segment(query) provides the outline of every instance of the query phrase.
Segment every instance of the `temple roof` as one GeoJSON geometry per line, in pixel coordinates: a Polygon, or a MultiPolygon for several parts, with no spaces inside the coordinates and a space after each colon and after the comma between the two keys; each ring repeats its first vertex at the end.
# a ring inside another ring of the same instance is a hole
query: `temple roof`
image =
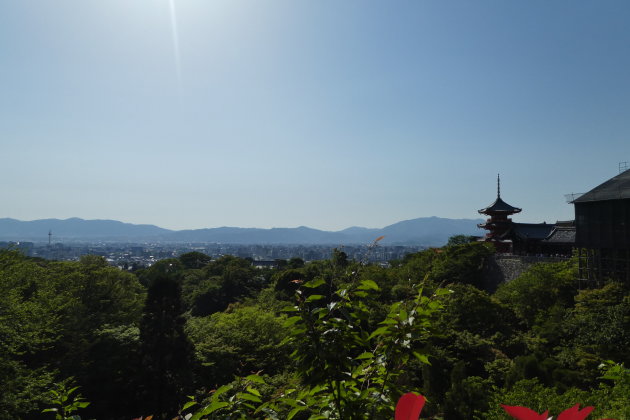
{"type": "Polygon", "coordinates": [[[621,199],[625,199],[630,198],[630,170],[626,170],[591,190],[573,201],[575,203],[594,201],[621,199]]]}
{"type": "Polygon", "coordinates": [[[557,226],[545,240],[545,242],[558,243],[575,243],[576,230],[575,227],[563,227],[557,226]]]}
{"type": "Polygon", "coordinates": [[[527,223],[512,223],[510,229],[501,236],[502,239],[512,238],[525,241],[530,240],[541,241],[553,243],[575,243],[575,227],[571,226],[559,226],[555,224],[551,224],[541,223],[537,224],[527,223]]]}
{"type": "Polygon", "coordinates": [[[503,235],[507,237],[516,237],[523,240],[542,240],[550,236],[550,235],[556,227],[554,224],[550,224],[542,223],[538,224],[524,223],[512,223],[510,230],[503,235]]]}
{"type": "Polygon", "coordinates": [[[510,205],[505,202],[498,196],[496,200],[489,206],[483,209],[477,211],[482,214],[501,213],[505,213],[510,214],[517,213],[521,212],[522,208],[517,208],[510,205]]]}

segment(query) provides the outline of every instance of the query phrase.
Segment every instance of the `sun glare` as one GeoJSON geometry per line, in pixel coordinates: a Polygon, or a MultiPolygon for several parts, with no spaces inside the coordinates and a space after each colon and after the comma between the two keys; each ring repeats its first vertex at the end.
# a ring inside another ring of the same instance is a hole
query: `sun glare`
{"type": "Polygon", "coordinates": [[[177,16],[176,9],[175,0],[169,0],[169,6],[171,26],[173,49],[174,59],[177,78],[178,84],[181,88],[182,77],[181,72],[181,62],[179,46],[179,40],[177,22],[177,16]]]}

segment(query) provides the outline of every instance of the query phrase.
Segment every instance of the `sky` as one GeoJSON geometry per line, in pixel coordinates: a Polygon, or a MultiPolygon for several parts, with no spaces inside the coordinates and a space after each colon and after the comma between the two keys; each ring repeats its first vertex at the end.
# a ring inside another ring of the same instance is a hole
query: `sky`
{"type": "Polygon", "coordinates": [[[0,0],[0,180],[0,216],[26,220],[76,217],[153,224],[174,230],[231,226],[265,228],[307,226],[331,231],[356,226],[377,228],[417,217],[473,218],[496,198],[496,176],[501,173],[501,198],[524,211],[512,219],[523,223],[573,219],[573,206],[565,202],[564,194],[586,192],[619,172],[619,163],[630,159],[630,1],[383,0],[39,0],[0,0]]]}

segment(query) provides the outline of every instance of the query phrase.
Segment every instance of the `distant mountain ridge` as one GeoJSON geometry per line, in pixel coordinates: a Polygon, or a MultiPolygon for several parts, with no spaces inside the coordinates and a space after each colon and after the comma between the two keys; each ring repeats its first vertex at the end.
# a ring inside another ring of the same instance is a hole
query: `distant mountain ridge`
{"type": "Polygon", "coordinates": [[[302,226],[295,228],[273,228],[269,229],[253,228],[224,227],[176,231],[162,228],[154,225],[125,223],[112,220],[86,220],[78,218],[61,219],[45,219],[30,221],[21,221],[9,218],[0,218],[0,240],[9,241],[24,241],[47,242],[48,232],[52,231],[55,241],[73,241],[172,242],[183,242],[245,244],[301,244],[308,245],[365,244],[373,242],[377,237],[383,236],[382,245],[409,245],[442,246],[453,235],[482,235],[477,225],[483,219],[456,219],[440,218],[434,216],[403,221],[381,228],[350,227],[339,231],[325,231],[302,226]]]}
{"type": "Polygon", "coordinates": [[[85,220],[77,217],[66,219],[43,219],[31,221],[24,221],[8,218],[0,218],[0,239],[7,240],[34,240],[47,241],[47,236],[50,230],[55,237],[71,239],[102,239],[153,236],[161,235],[173,231],[148,224],[134,224],[111,220],[85,220]]]}

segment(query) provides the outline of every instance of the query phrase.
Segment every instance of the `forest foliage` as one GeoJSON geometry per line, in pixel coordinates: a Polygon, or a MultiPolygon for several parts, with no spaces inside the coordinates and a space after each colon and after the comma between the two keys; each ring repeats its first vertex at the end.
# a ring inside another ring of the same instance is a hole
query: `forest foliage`
{"type": "Polygon", "coordinates": [[[128,419],[151,415],[156,419],[171,419],[180,414],[198,418],[390,419],[399,396],[411,391],[427,396],[422,418],[467,419],[508,419],[500,404],[521,405],[555,414],[577,403],[596,406],[591,418],[629,419],[630,381],[627,367],[630,363],[630,285],[610,281],[599,287],[579,288],[575,260],[536,264],[518,278],[490,292],[484,289],[484,263],[493,251],[489,245],[454,239],[447,247],[410,254],[386,267],[349,260],[341,250],[333,249],[329,260],[305,262],[297,258],[282,262],[277,269],[255,269],[248,260],[229,256],[214,259],[196,252],[161,261],[151,267],[130,273],[108,265],[102,257],[88,256],[74,263],[28,258],[15,251],[0,251],[0,419],[49,419],[76,403],[71,412],[84,418],[128,419]]]}

